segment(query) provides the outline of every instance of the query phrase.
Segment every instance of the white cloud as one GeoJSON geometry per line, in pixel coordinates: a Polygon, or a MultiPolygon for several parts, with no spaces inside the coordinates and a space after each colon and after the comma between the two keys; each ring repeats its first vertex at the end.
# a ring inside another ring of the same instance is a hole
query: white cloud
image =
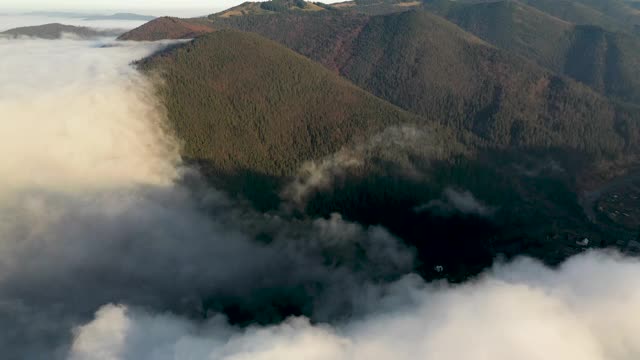
{"type": "Polygon", "coordinates": [[[370,301],[372,312],[361,318],[337,325],[313,325],[303,318],[292,318],[282,324],[266,327],[254,327],[242,330],[230,327],[219,318],[200,324],[168,314],[155,314],[124,306],[107,305],[100,310],[93,321],[78,328],[70,355],[71,359],[223,359],[227,360],[252,359],[276,360],[297,359],[347,359],[351,360],[404,359],[430,359],[545,360],[550,359],[575,360],[631,360],[640,357],[640,343],[636,340],[640,326],[640,265],[637,261],[600,253],[590,253],[573,258],[556,271],[526,259],[498,266],[476,281],[463,285],[425,284],[415,278],[409,277],[388,288],[385,296],[370,301]],[[97,357],[95,350],[107,346],[112,357],[97,357]]]}
{"type": "Polygon", "coordinates": [[[162,45],[124,43],[117,47],[100,47],[104,42],[61,40],[0,40],[0,107],[0,151],[3,155],[3,163],[0,169],[0,195],[17,189],[38,187],[75,189],[86,186],[97,187],[130,184],[169,184],[176,176],[177,146],[162,129],[163,109],[153,98],[151,85],[128,65],[131,60],[145,56],[162,45]]]}

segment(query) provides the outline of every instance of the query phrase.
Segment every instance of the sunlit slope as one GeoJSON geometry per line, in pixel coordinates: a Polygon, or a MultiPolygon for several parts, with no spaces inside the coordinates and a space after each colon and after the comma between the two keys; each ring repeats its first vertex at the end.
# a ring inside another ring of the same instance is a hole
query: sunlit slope
{"type": "Polygon", "coordinates": [[[319,65],[274,42],[254,34],[231,31],[218,31],[143,61],[140,66],[147,72],[160,74],[164,84],[161,92],[168,109],[169,118],[178,136],[184,143],[184,157],[204,162],[219,174],[240,174],[244,172],[271,177],[291,175],[306,160],[321,158],[338,150],[343,146],[355,140],[361,140],[392,125],[416,122],[418,118],[365,92],[319,65]]]}
{"type": "Polygon", "coordinates": [[[364,89],[402,108],[419,115],[435,119],[460,131],[469,130],[485,140],[489,146],[503,148],[515,147],[564,148],[600,157],[616,156],[636,145],[638,140],[638,123],[639,113],[636,107],[618,105],[585,86],[558,75],[524,58],[492,46],[444,19],[424,11],[410,11],[404,13],[372,17],[342,14],[333,16],[273,16],[268,19],[257,17],[227,24],[249,31],[254,31],[280,42],[334,70],[364,89]],[[331,31],[317,31],[324,22],[331,31]],[[286,29],[297,29],[292,34],[286,29]]]}

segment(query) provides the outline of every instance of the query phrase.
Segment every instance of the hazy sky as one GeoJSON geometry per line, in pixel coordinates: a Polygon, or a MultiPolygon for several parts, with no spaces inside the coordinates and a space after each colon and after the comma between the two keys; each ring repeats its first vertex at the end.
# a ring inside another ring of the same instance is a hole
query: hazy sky
{"type": "MultiPolygon", "coordinates": [[[[93,0],[89,1],[85,0],[2,0],[0,6],[0,10],[6,11],[15,10],[26,10],[30,11],[37,10],[59,10],[98,11],[117,11],[134,10],[141,12],[154,14],[159,10],[161,11],[173,9],[178,9],[185,10],[190,9],[215,10],[224,9],[244,2],[246,0],[93,0]]],[[[326,3],[337,2],[337,0],[325,0],[326,3]]]]}

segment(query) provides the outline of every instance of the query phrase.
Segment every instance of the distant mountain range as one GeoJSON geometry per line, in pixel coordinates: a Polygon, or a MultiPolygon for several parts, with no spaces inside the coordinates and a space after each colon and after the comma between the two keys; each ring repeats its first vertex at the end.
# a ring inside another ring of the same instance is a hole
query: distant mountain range
{"type": "Polygon", "coordinates": [[[71,35],[80,38],[85,39],[108,36],[116,36],[125,31],[123,30],[98,30],[86,27],[80,27],[55,23],[36,26],[21,27],[8,30],[0,33],[0,37],[8,37],[12,38],[23,37],[31,37],[45,39],[58,39],[66,35],[71,35]]]}
{"type": "Polygon", "coordinates": [[[76,18],[87,20],[135,20],[148,21],[157,18],[154,16],[143,15],[132,13],[117,13],[108,15],[100,14],[89,14],[69,12],[58,12],[39,11],[35,12],[31,12],[24,14],[27,15],[51,17],[76,18]]]}
{"type": "Polygon", "coordinates": [[[581,240],[588,236],[594,246],[614,245],[626,251],[639,229],[616,222],[595,204],[611,179],[632,171],[640,161],[640,48],[635,7],[628,2],[591,0],[463,1],[433,0],[420,1],[362,0],[328,5],[289,0],[248,3],[199,19],[158,18],[119,37],[124,40],[196,39],[177,45],[137,63],[142,70],[164,79],[157,91],[167,108],[169,121],[184,144],[183,156],[201,169],[218,186],[266,211],[287,209],[298,216],[340,214],[366,224],[381,224],[417,248],[426,273],[436,263],[445,263],[451,277],[465,277],[481,268],[497,255],[531,254],[553,264],[583,249],[581,240]],[[456,206],[455,194],[463,194],[474,206],[456,206]]]}

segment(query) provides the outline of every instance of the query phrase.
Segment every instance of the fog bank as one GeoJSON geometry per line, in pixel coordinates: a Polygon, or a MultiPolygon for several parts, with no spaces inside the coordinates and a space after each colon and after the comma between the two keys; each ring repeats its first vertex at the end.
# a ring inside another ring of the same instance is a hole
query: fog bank
{"type": "Polygon", "coordinates": [[[370,306],[371,313],[362,318],[335,325],[313,325],[303,318],[293,318],[274,326],[239,329],[228,326],[222,318],[214,318],[204,323],[196,323],[168,314],[152,313],[119,305],[106,305],[97,312],[94,320],[77,328],[71,352],[71,359],[165,359],[182,358],[205,359],[417,359],[541,359],[628,360],[639,358],[640,349],[637,337],[640,326],[640,264],[636,261],[605,254],[591,253],[572,258],[556,272],[526,258],[510,264],[497,266],[477,280],[464,285],[425,284],[415,277],[408,277],[391,286],[385,296],[363,298],[363,304],[370,306]]]}

